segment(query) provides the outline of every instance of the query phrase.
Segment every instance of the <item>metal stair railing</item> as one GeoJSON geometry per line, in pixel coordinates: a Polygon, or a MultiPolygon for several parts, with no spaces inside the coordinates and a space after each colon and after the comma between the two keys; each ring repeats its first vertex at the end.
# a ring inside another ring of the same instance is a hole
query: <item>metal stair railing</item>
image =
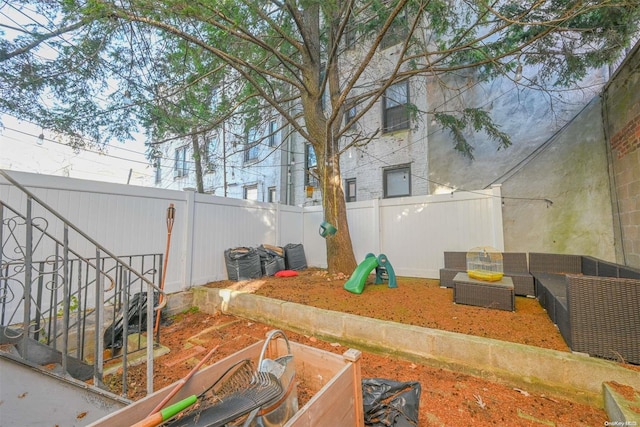
{"type": "MultiPolygon", "coordinates": [[[[29,360],[29,352],[37,353],[41,345],[50,347],[56,356],[53,361],[61,364],[64,375],[68,375],[79,366],[81,371],[86,372],[87,366],[92,364],[93,384],[102,387],[105,358],[105,344],[102,330],[106,312],[110,312],[114,318],[120,312],[128,313],[130,300],[136,290],[141,296],[146,293],[146,301],[155,302],[160,293],[162,254],[150,254],[121,257],[115,255],[81,230],[15,180],[6,171],[0,170],[0,176],[10,184],[7,199],[16,200],[22,209],[12,207],[0,197],[0,341],[17,343],[22,358],[29,360]],[[91,355],[84,349],[90,341],[89,333],[94,333],[91,355]],[[143,273],[131,267],[130,262],[136,262],[143,273]]],[[[122,351],[118,356],[122,361],[122,376],[120,393],[126,397],[128,390],[129,354],[145,346],[139,335],[137,343],[129,348],[128,332],[129,324],[124,321],[122,351]]],[[[153,315],[146,316],[146,328],[139,317],[137,326],[140,331],[146,329],[147,393],[153,392],[153,315]]],[[[147,307],[147,312],[161,310],[160,306],[147,307]]],[[[112,350],[106,361],[117,359],[112,350]]]]}

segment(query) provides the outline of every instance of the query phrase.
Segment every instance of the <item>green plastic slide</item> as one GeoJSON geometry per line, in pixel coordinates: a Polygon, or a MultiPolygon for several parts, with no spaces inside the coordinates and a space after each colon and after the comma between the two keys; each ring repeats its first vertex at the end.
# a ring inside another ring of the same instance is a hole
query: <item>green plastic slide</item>
{"type": "Polygon", "coordinates": [[[366,257],[364,261],[359,264],[348,280],[344,285],[344,289],[355,294],[360,294],[363,292],[366,281],[369,275],[378,265],[377,257],[371,255],[366,257]]]}

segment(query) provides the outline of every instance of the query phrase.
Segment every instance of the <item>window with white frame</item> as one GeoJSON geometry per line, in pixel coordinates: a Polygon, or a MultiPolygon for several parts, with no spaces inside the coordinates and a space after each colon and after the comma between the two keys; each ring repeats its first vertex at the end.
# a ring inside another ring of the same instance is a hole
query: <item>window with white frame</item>
{"type": "Polygon", "coordinates": [[[250,200],[257,201],[258,199],[258,188],[257,184],[252,184],[254,185],[248,185],[243,187],[243,198],[246,200],[250,200]]]}
{"type": "Polygon", "coordinates": [[[258,159],[259,153],[259,135],[257,129],[253,128],[248,131],[246,139],[244,154],[244,158],[245,162],[254,161],[258,159]]]}
{"type": "Polygon", "coordinates": [[[316,155],[314,149],[311,144],[306,144],[305,153],[305,185],[317,187],[319,184],[317,177],[317,162],[316,155]]]}
{"type": "Polygon", "coordinates": [[[271,203],[275,203],[276,201],[276,187],[274,186],[268,188],[268,202],[271,203]]]}
{"type": "Polygon", "coordinates": [[[154,159],[155,173],[155,184],[161,184],[162,180],[162,170],[161,157],[155,157],[154,159]]]}
{"type": "Polygon", "coordinates": [[[274,147],[278,145],[279,145],[279,138],[278,125],[277,121],[273,120],[269,122],[269,129],[268,142],[270,147],[274,147]]]}
{"type": "Polygon", "coordinates": [[[391,132],[399,130],[408,129],[410,124],[409,109],[409,86],[408,81],[398,83],[394,84],[387,88],[384,94],[382,102],[383,108],[383,132],[391,132]]]}
{"type": "Polygon", "coordinates": [[[215,157],[217,146],[217,138],[213,137],[207,142],[205,148],[205,157],[206,161],[205,166],[205,172],[211,173],[215,171],[215,167],[216,165],[215,161],[215,157]]]}
{"type": "Polygon", "coordinates": [[[187,157],[187,146],[183,146],[176,149],[175,152],[174,173],[174,177],[178,178],[188,176],[188,169],[186,155],[187,157]]]}
{"type": "Polygon", "coordinates": [[[410,165],[400,165],[394,167],[383,169],[384,198],[402,197],[411,195],[411,170],[410,165]]]}
{"type": "MultiPolygon", "coordinates": [[[[323,111],[327,111],[328,104],[329,98],[328,100],[329,95],[327,91],[326,90],[326,86],[325,84],[322,88],[321,99],[321,107],[323,111]]],[[[319,78],[321,83],[324,82],[326,75],[326,65],[327,64],[323,63],[321,65],[319,78]]]]}

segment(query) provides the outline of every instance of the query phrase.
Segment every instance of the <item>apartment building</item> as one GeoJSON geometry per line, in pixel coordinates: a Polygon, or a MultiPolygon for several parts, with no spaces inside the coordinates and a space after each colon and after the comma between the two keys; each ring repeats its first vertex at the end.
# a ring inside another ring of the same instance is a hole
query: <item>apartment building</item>
{"type": "MultiPolygon", "coordinates": [[[[351,131],[372,136],[367,144],[353,146],[343,151],[340,158],[342,184],[347,202],[373,199],[424,195],[485,188],[500,182],[581,111],[588,102],[601,91],[609,76],[605,68],[592,71],[579,85],[566,89],[542,90],[538,84],[537,68],[526,66],[517,74],[488,79],[471,70],[436,78],[426,75],[415,76],[389,87],[384,94],[345,134],[345,142],[351,131]],[[487,134],[473,130],[466,131],[464,136],[473,148],[472,158],[454,150],[454,138],[435,121],[433,114],[478,107],[483,108],[511,141],[511,146],[501,150],[487,134]]],[[[207,159],[203,172],[203,192],[214,195],[293,205],[312,205],[321,203],[322,189],[318,178],[317,158],[312,147],[276,115],[254,129],[241,131],[237,124],[224,126],[208,136],[203,152],[207,159]]],[[[195,165],[191,140],[163,143],[156,167],[156,186],[174,189],[195,189],[195,165]]],[[[392,31],[370,63],[361,85],[377,84],[377,79],[388,74],[402,46],[402,35],[392,31]]],[[[358,45],[349,44],[341,57],[341,66],[346,70],[360,59],[358,45]]],[[[356,104],[346,109],[345,124],[359,112],[356,104]]],[[[347,36],[345,43],[352,43],[347,36]]]]}

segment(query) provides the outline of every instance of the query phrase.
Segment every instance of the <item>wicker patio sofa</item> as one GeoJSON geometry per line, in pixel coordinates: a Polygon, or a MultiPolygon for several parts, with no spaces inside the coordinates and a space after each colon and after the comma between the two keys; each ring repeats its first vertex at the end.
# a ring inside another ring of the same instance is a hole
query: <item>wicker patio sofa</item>
{"type": "Polygon", "coordinates": [[[562,254],[529,253],[529,269],[535,280],[536,297],[546,310],[551,320],[556,324],[564,339],[572,350],[603,358],[640,364],[640,270],[586,256],[562,254]]]}
{"type": "MultiPolygon", "coordinates": [[[[507,252],[503,252],[503,265],[504,275],[512,278],[514,286],[514,294],[520,296],[535,296],[534,282],[533,277],[529,271],[526,253],[507,252]]],[[[466,252],[458,252],[450,251],[444,253],[444,268],[440,269],[440,287],[454,288],[453,280],[457,273],[467,271],[466,264],[466,252]]]]}

